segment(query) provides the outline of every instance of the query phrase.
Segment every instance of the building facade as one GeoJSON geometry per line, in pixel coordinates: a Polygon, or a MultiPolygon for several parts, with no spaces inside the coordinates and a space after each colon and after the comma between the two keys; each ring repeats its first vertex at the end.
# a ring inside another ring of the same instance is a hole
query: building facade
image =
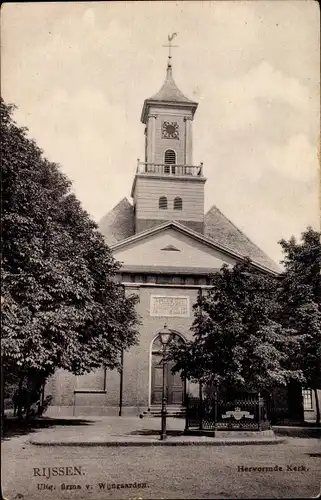
{"type": "MultiPolygon", "coordinates": [[[[200,289],[205,289],[209,286],[208,274],[219,270],[224,263],[232,266],[246,256],[250,257],[253,266],[264,273],[277,274],[279,270],[276,264],[223,215],[215,205],[204,214],[205,168],[202,163],[193,164],[193,120],[198,104],[184,96],[175,83],[169,58],[164,84],[158,93],[144,102],[140,121],[145,125],[145,154],[143,163],[138,160],[131,193],[132,204],[125,198],[100,221],[100,228],[116,259],[122,263],[118,278],[125,288],[127,294],[137,294],[139,299],[137,308],[142,321],[140,328],[139,344],[123,354],[122,371],[101,369],[86,375],[78,376],[59,370],[48,383],[47,392],[53,395],[53,405],[49,412],[64,415],[118,415],[121,407],[122,415],[136,415],[161,403],[162,383],[161,348],[158,334],[165,324],[174,333],[176,342],[184,342],[192,338],[193,307],[200,289]]],[[[167,401],[170,406],[182,406],[185,391],[195,394],[199,391],[197,386],[181,379],[180,375],[171,375],[169,363],[167,375],[167,401]]]]}

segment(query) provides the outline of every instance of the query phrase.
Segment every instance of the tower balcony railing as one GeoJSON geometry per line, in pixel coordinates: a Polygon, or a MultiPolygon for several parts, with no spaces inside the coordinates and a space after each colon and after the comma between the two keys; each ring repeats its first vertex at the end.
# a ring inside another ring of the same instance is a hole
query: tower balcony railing
{"type": "Polygon", "coordinates": [[[138,158],[137,163],[137,168],[136,173],[141,174],[156,174],[172,176],[199,176],[203,177],[203,162],[196,166],[192,165],[166,164],[145,162],[141,162],[138,158]]]}

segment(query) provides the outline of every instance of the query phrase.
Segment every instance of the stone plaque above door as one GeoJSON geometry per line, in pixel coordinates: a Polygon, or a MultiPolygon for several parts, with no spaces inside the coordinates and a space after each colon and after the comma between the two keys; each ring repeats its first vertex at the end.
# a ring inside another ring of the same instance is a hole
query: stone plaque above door
{"type": "Polygon", "coordinates": [[[189,300],[189,296],[171,296],[151,295],[150,302],[150,315],[153,316],[178,317],[189,317],[190,313],[189,300]]]}

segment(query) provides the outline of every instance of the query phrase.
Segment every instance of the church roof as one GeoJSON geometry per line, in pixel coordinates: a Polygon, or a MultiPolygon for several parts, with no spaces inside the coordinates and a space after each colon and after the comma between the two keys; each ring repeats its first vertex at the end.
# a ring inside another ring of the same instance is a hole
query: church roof
{"type": "Polygon", "coordinates": [[[106,243],[110,246],[131,236],[134,234],[134,213],[133,206],[125,196],[117,205],[100,220],[98,224],[101,232],[105,238],[106,243]]]}
{"type": "MultiPolygon", "coordinates": [[[[249,257],[252,261],[275,273],[280,272],[280,269],[275,262],[271,259],[228,219],[224,216],[215,205],[205,214],[204,223],[204,232],[203,237],[211,241],[219,247],[224,248],[231,253],[245,257],[249,257]]],[[[100,229],[105,238],[106,243],[111,246],[121,242],[126,239],[134,236],[134,208],[125,197],[107,215],[103,217],[99,223],[100,229]]],[[[186,230],[194,234],[190,229],[186,227],[186,230]]]]}
{"type": "Polygon", "coordinates": [[[172,73],[172,66],[167,67],[166,79],[163,85],[159,91],[152,97],[147,100],[152,101],[160,101],[179,102],[183,102],[192,103],[196,104],[185,96],[183,94],[178,88],[173,78],[172,73]]]}
{"type": "Polygon", "coordinates": [[[204,235],[232,250],[236,251],[241,254],[248,257],[252,260],[276,272],[280,272],[279,266],[271,259],[257,246],[240,230],[214,205],[205,215],[204,222],[204,235]]]}
{"type": "Polygon", "coordinates": [[[173,78],[172,71],[172,65],[167,65],[166,79],[160,90],[156,94],[150,98],[145,100],[142,112],[141,119],[142,123],[146,123],[147,117],[147,111],[149,106],[154,104],[160,104],[169,106],[174,104],[181,107],[182,106],[190,108],[194,114],[197,108],[198,103],[189,99],[180,91],[175,82],[173,78]]]}

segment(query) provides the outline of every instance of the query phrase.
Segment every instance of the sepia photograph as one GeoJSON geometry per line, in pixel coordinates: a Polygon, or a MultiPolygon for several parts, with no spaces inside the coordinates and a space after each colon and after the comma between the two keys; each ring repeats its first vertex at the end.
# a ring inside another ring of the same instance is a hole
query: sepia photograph
{"type": "Polygon", "coordinates": [[[320,8],[315,0],[3,2],[1,12],[1,159],[2,179],[1,252],[1,486],[4,500],[93,500],[315,498],[321,493],[321,308],[320,151],[320,8]]]}

